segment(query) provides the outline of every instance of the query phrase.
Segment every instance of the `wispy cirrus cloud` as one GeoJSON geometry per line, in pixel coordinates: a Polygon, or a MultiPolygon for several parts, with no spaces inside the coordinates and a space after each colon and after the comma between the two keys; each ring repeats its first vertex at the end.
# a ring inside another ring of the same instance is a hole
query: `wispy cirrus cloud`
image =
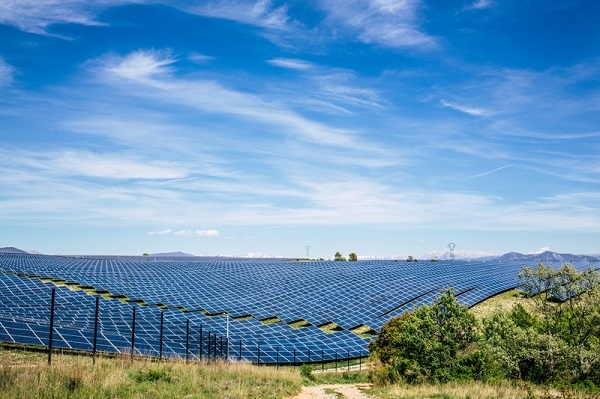
{"type": "Polygon", "coordinates": [[[182,178],[186,176],[186,172],[182,168],[167,162],[151,161],[135,156],[130,156],[126,154],[101,154],[78,150],[65,150],[57,152],[20,152],[20,156],[16,162],[22,167],[34,170],[42,171],[51,175],[76,176],[115,179],[167,179],[182,178]]]}
{"type": "Polygon", "coordinates": [[[151,231],[146,234],[150,235],[167,235],[171,234],[173,230],[171,229],[164,229],[166,230],[156,231],[151,231]]]}
{"type": "Polygon", "coordinates": [[[446,100],[442,99],[440,101],[444,107],[448,107],[467,114],[469,115],[476,116],[481,116],[486,114],[486,111],[480,108],[461,105],[446,101],[446,100]]]}
{"type": "Polygon", "coordinates": [[[437,46],[437,40],[423,31],[419,24],[418,12],[421,5],[421,0],[369,0],[365,1],[359,0],[342,1],[338,0],[320,0],[319,5],[327,12],[329,21],[335,25],[339,24],[347,30],[347,34],[355,35],[360,41],[367,43],[375,43],[386,47],[399,48],[431,49],[437,46]]]}
{"type": "Polygon", "coordinates": [[[174,231],[171,229],[166,229],[159,231],[153,231],[146,233],[149,235],[171,235],[183,237],[222,237],[221,233],[217,230],[213,229],[202,229],[190,230],[192,229],[174,231]]]}
{"type": "Polygon", "coordinates": [[[126,57],[109,56],[103,61],[106,66],[106,71],[120,77],[132,80],[143,81],[156,76],[170,73],[173,69],[169,66],[177,61],[168,50],[159,51],[155,50],[139,50],[129,53],[126,57]]]}
{"type": "Polygon", "coordinates": [[[211,229],[207,230],[180,230],[173,233],[173,235],[180,236],[206,237],[220,237],[221,233],[217,230],[211,229]]]}
{"type": "Polygon", "coordinates": [[[180,78],[172,73],[171,66],[175,61],[169,53],[152,50],[139,50],[122,57],[111,55],[95,61],[100,66],[99,73],[108,83],[115,84],[121,90],[125,89],[124,84],[137,85],[128,92],[132,95],[173,103],[215,114],[225,114],[248,119],[254,122],[278,127],[287,134],[292,134],[299,139],[326,145],[346,147],[356,144],[353,131],[330,126],[304,117],[292,110],[255,94],[247,93],[227,88],[213,80],[180,78]]]}
{"type": "Polygon", "coordinates": [[[493,0],[477,0],[469,4],[464,7],[464,10],[479,10],[484,9],[491,8],[495,6],[495,1],[493,0]]]}
{"type": "Polygon", "coordinates": [[[130,3],[135,1],[117,0],[112,1],[108,0],[93,3],[83,0],[5,0],[0,5],[0,23],[14,26],[24,31],[38,34],[47,35],[49,26],[57,24],[101,25],[101,23],[95,19],[98,10],[111,5],[116,5],[130,3]]]}
{"type": "Polygon", "coordinates": [[[239,22],[264,28],[281,30],[286,28],[289,19],[286,6],[274,6],[272,1],[268,0],[247,1],[245,0],[210,0],[208,1],[185,3],[179,3],[177,7],[191,14],[195,14],[209,17],[233,20],[239,22]]]}
{"type": "Polygon", "coordinates": [[[0,58],[0,87],[5,87],[13,85],[15,71],[14,67],[7,63],[4,59],[0,58]]]}
{"type": "Polygon", "coordinates": [[[0,23],[10,25],[26,32],[44,35],[57,36],[48,31],[50,26],[59,24],[98,25],[105,25],[106,23],[98,20],[98,15],[105,9],[132,4],[161,5],[173,7],[188,13],[215,18],[226,19],[273,30],[281,30],[287,28],[288,17],[286,6],[274,6],[270,0],[245,1],[233,0],[221,0],[180,2],[175,0],[103,0],[92,2],[85,0],[5,0],[0,5],[0,23]]]}
{"type": "Polygon", "coordinates": [[[275,58],[267,61],[269,64],[283,68],[297,70],[306,70],[313,69],[314,65],[308,62],[302,60],[285,58],[275,58]]]}

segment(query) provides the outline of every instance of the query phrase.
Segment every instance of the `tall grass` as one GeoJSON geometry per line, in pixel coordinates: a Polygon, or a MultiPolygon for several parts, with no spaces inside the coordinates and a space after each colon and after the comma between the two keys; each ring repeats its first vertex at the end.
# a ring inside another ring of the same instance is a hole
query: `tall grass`
{"type": "Polygon", "coordinates": [[[127,357],[119,358],[98,358],[95,366],[89,357],[58,355],[53,356],[53,364],[48,366],[46,357],[42,354],[37,354],[0,350],[0,399],[35,398],[148,398],[156,399],[167,398],[284,398],[291,397],[300,392],[302,379],[297,371],[258,367],[243,363],[187,363],[180,361],[172,361],[159,363],[148,360],[131,360],[127,357]]]}
{"type": "Polygon", "coordinates": [[[399,385],[395,385],[375,388],[369,392],[382,399],[400,398],[409,399],[425,399],[429,398],[444,399],[554,399],[561,399],[596,398],[595,396],[572,391],[568,392],[561,392],[525,383],[519,383],[515,384],[508,382],[494,384],[477,382],[454,382],[445,384],[399,385]]]}

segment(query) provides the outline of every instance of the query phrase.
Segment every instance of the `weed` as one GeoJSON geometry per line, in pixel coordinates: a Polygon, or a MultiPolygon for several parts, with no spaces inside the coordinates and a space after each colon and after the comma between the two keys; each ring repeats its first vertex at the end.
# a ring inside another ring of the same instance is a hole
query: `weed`
{"type": "Polygon", "coordinates": [[[343,399],[347,397],[341,393],[336,391],[335,389],[329,388],[325,388],[324,391],[325,394],[331,395],[335,395],[336,399],[343,399]]]}
{"type": "Polygon", "coordinates": [[[143,382],[147,381],[150,382],[163,381],[168,383],[172,381],[172,377],[171,373],[167,370],[163,369],[149,369],[147,370],[139,370],[133,375],[133,379],[137,382],[143,382]]]}
{"type": "Polygon", "coordinates": [[[315,381],[316,378],[315,377],[312,373],[312,368],[308,365],[302,365],[300,368],[300,375],[310,381],[315,381]]]}

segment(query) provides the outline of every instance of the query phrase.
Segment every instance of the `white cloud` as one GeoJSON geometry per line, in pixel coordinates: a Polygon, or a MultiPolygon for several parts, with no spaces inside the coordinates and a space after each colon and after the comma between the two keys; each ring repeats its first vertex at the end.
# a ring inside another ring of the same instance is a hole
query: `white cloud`
{"type": "Polygon", "coordinates": [[[198,53],[193,52],[189,54],[187,58],[192,61],[201,64],[205,63],[214,59],[214,57],[198,53]]]}
{"type": "Polygon", "coordinates": [[[172,231],[172,229],[165,229],[167,230],[157,231],[153,231],[146,233],[149,235],[169,235],[172,231]]]}
{"type": "Polygon", "coordinates": [[[126,154],[101,154],[84,151],[65,150],[57,153],[27,152],[20,153],[20,157],[15,161],[18,165],[47,173],[51,175],[81,176],[97,178],[122,179],[173,179],[186,177],[186,173],[182,168],[167,162],[142,160],[136,157],[130,157],[126,154]]]}
{"type": "Polygon", "coordinates": [[[255,1],[241,0],[210,0],[208,1],[201,1],[202,5],[179,3],[178,7],[188,13],[211,17],[231,20],[264,28],[281,30],[286,28],[289,17],[287,15],[287,8],[283,6],[278,7],[274,6],[270,0],[259,0],[255,1]]]}
{"type": "Polygon", "coordinates": [[[217,230],[181,230],[173,233],[174,235],[179,236],[183,236],[204,237],[220,237],[221,233],[217,230]]]}
{"type": "Polygon", "coordinates": [[[308,119],[276,103],[264,99],[260,96],[229,89],[212,80],[192,79],[182,79],[174,76],[174,71],[169,67],[174,61],[168,52],[139,50],[123,57],[108,56],[95,62],[102,66],[101,72],[108,83],[114,84],[116,88],[133,96],[181,105],[215,114],[227,114],[248,119],[254,122],[278,127],[280,132],[291,134],[305,141],[340,147],[350,147],[357,144],[352,131],[333,127],[308,119]],[[128,88],[127,83],[136,85],[128,88]]]}
{"type": "Polygon", "coordinates": [[[103,61],[108,72],[116,76],[132,80],[143,81],[150,78],[170,73],[172,71],[169,66],[175,62],[169,51],[143,50],[139,50],[128,54],[124,57],[108,57],[103,61]]]}
{"type": "Polygon", "coordinates": [[[490,8],[494,6],[495,6],[495,2],[492,0],[476,0],[476,1],[464,7],[465,10],[478,10],[490,8]]]}
{"type": "Polygon", "coordinates": [[[161,4],[173,7],[188,13],[210,17],[231,20],[264,28],[280,30],[286,28],[288,19],[286,6],[277,7],[273,6],[271,1],[267,0],[250,1],[230,0],[187,1],[165,0],[101,0],[97,1],[79,0],[3,0],[0,4],[0,23],[11,25],[27,32],[45,35],[52,35],[48,31],[49,27],[56,24],[103,25],[104,23],[97,20],[98,15],[107,8],[132,4],[161,4]]]}
{"type": "Polygon", "coordinates": [[[539,254],[543,253],[547,251],[550,251],[550,247],[546,246],[542,247],[537,250],[535,250],[527,252],[527,254],[539,254]]]}
{"type": "Polygon", "coordinates": [[[482,116],[486,114],[486,111],[480,108],[470,107],[462,105],[455,104],[442,99],[441,102],[444,107],[448,107],[467,114],[474,116],[482,116]]]}
{"type": "MultiPolygon", "coordinates": [[[[12,25],[24,31],[39,34],[48,34],[47,29],[50,25],[57,24],[65,24],[100,25],[101,23],[95,20],[95,13],[99,3],[93,3],[83,0],[3,0],[0,4],[0,23],[12,25]]],[[[108,1],[102,1],[103,5],[127,3],[124,1],[119,1],[115,0],[114,2],[108,1]]]]}
{"type": "Polygon", "coordinates": [[[0,59],[0,87],[6,86],[10,86],[13,84],[14,78],[15,69],[11,65],[7,63],[1,58],[0,59]]]}
{"type": "Polygon", "coordinates": [[[313,64],[302,60],[285,58],[275,58],[267,61],[270,64],[283,68],[299,70],[308,70],[314,68],[313,64]]]}
{"type": "Polygon", "coordinates": [[[421,0],[320,0],[320,5],[328,12],[328,17],[333,24],[340,24],[345,27],[360,40],[366,43],[374,43],[393,48],[409,48],[428,49],[437,46],[435,38],[424,33],[418,24],[418,10],[421,5],[421,0]]]}

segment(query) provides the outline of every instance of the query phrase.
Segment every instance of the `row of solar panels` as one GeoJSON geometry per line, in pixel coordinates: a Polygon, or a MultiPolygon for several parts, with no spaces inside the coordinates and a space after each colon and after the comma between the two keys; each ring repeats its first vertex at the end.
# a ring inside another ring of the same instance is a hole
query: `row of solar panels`
{"type": "Polygon", "coordinates": [[[230,262],[195,263],[179,262],[135,262],[22,256],[10,265],[9,271],[58,278],[109,291],[114,294],[121,294],[133,300],[142,300],[150,304],[161,304],[171,308],[184,308],[190,311],[202,310],[210,314],[228,313],[234,316],[251,315],[258,319],[278,317],[287,322],[304,318],[314,325],[334,322],[347,330],[362,324],[378,326],[384,316],[397,314],[405,310],[401,305],[406,303],[410,307],[416,303],[410,301],[423,294],[428,303],[441,289],[452,286],[459,292],[474,290],[482,295],[471,295],[466,304],[470,305],[496,292],[513,287],[520,264],[508,264],[449,262],[429,263],[361,262],[354,264],[343,262],[279,263],[230,262]]]}
{"type": "MultiPolygon", "coordinates": [[[[0,310],[0,340],[43,344],[48,335],[47,327],[51,284],[41,281],[59,280],[76,283],[147,303],[149,307],[139,307],[140,338],[136,350],[158,354],[160,313],[164,311],[173,338],[169,341],[162,339],[168,350],[180,357],[185,355],[186,319],[196,331],[201,324],[206,332],[226,336],[226,316],[209,317],[203,313],[218,314],[227,313],[233,316],[254,316],[229,323],[230,353],[234,358],[242,341],[241,357],[256,361],[259,349],[262,354],[261,361],[293,361],[295,351],[297,360],[311,352],[331,359],[342,355],[359,356],[366,353],[367,340],[347,330],[364,325],[378,331],[387,320],[419,305],[431,303],[442,288],[454,287],[460,301],[470,306],[495,294],[514,287],[521,264],[514,263],[426,262],[413,263],[384,261],[362,262],[155,262],[141,262],[9,254],[0,254],[2,300],[0,310]],[[328,334],[315,327],[332,321],[345,329],[328,334]],[[313,326],[295,329],[285,323],[305,319],[313,326]],[[266,325],[256,319],[279,317],[283,322],[266,325]]],[[[94,319],[93,297],[81,291],[73,291],[61,286],[58,297],[56,329],[60,345],[77,349],[89,349],[94,319]]],[[[100,324],[102,350],[122,351],[130,346],[132,305],[102,299],[100,324]]],[[[196,344],[199,355],[199,336],[196,344]]]]}
{"type": "MultiPolygon", "coordinates": [[[[156,356],[161,352],[168,356],[197,359],[202,356],[222,356],[225,345],[231,358],[259,362],[299,362],[306,361],[311,352],[313,362],[323,356],[324,360],[339,358],[364,356],[367,352],[365,340],[348,331],[332,334],[328,334],[313,326],[300,329],[295,329],[284,323],[264,324],[254,319],[227,322],[226,316],[208,317],[199,312],[184,313],[175,309],[162,310],[156,307],[140,306],[102,298],[100,302],[97,335],[97,350],[110,352],[129,353],[132,345],[132,330],[135,329],[135,353],[156,356]],[[161,341],[160,327],[161,313],[164,314],[163,336],[161,341]],[[133,307],[136,307],[135,325],[133,321],[133,307]],[[200,333],[201,329],[203,346],[200,351],[200,333]]],[[[0,277],[0,341],[47,346],[49,341],[49,328],[52,286],[36,280],[2,273],[0,277]]],[[[92,350],[95,324],[95,298],[81,291],[72,291],[64,286],[56,288],[53,345],[61,348],[85,350],[92,350]]]]}

